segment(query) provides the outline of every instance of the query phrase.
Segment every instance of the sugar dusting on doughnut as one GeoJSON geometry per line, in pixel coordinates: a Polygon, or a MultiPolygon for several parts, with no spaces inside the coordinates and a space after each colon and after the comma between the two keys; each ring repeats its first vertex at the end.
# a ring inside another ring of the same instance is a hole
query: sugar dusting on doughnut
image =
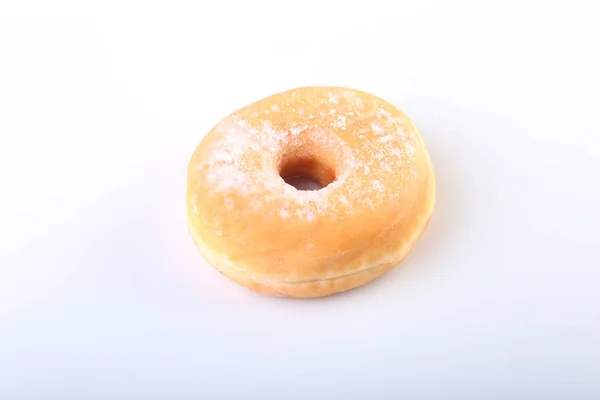
{"type": "MultiPolygon", "coordinates": [[[[381,193],[375,170],[392,171],[410,164],[414,146],[414,138],[406,132],[404,125],[406,121],[393,116],[379,104],[365,102],[350,90],[335,94],[331,90],[327,96],[319,99],[318,112],[306,115],[302,108],[291,110],[301,119],[318,119],[321,123],[315,123],[311,131],[319,133],[308,137],[302,134],[311,128],[306,122],[300,123],[293,121],[283,126],[274,127],[270,122],[274,113],[281,113],[281,106],[273,105],[268,109],[249,115],[243,111],[220,122],[213,131],[221,138],[213,143],[205,159],[200,160],[201,167],[207,167],[207,183],[216,191],[225,193],[240,192],[250,195],[267,190],[268,197],[287,198],[302,206],[315,205],[310,209],[297,208],[296,213],[313,220],[315,212],[322,214],[329,212],[330,206],[347,206],[347,202],[328,202],[329,195],[336,187],[344,184],[348,178],[360,171],[361,175],[372,175],[371,184],[376,194],[381,193]],[[322,190],[300,192],[285,184],[274,168],[276,160],[268,159],[292,141],[301,143],[307,140],[317,141],[321,147],[345,153],[346,165],[334,182],[322,190]],[[372,146],[366,146],[367,152],[360,157],[339,137],[338,131],[347,131],[366,142],[376,139],[372,146]],[[259,167],[245,163],[242,156],[248,153],[263,154],[259,167]],[[365,117],[369,120],[368,124],[360,123],[365,117]],[[372,168],[376,165],[381,168],[372,168]]],[[[373,201],[367,197],[362,197],[363,203],[373,207],[373,201]]],[[[282,209],[281,216],[289,215],[290,210],[282,209]]],[[[350,192],[350,197],[356,197],[350,192]]]]}

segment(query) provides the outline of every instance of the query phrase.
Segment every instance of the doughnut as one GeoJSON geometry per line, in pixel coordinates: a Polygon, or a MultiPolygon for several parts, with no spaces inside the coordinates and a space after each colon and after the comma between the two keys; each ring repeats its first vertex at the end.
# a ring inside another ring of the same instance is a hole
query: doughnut
{"type": "Polygon", "coordinates": [[[300,87],[271,95],[235,111],[218,122],[202,139],[195,149],[187,166],[186,210],[189,232],[204,259],[233,282],[264,295],[305,298],[328,296],[364,285],[395,267],[406,257],[425,231],[433,212],[435,200],[435,180],[432,163],[421,134],[405,114],[387,101],[367,92],[343,87],[300,87]],[[319,190],[300,190],[286,182],[292,177],[305,177],[321,185],[319,190]]]}

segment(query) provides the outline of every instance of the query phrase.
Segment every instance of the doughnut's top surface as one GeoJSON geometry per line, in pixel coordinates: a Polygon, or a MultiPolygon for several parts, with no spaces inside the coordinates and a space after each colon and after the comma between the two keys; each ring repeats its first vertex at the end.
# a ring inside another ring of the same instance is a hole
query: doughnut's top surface
{"type": "Polygon", "coordinates": [[[361,91],[337,87],[303,87],[276,94],[253,103],[224,118],[207,134],[196,149],[189,163],[187,196],[189,228],[201,251],[210,262],[237,282],[263,293],[308,297],[344,290],[358,285],[350,275],[359,274],[371,281],[377,268],[398,262],[405,256],[424,230],[433,209],[435,188],[432,165],[421,135],[406,115],[383,99],[361,91]],[[283,178],[294,175],[307,176],[319,182],[324,188],[312,191],[301,191],[287,184],[283,178]]]}

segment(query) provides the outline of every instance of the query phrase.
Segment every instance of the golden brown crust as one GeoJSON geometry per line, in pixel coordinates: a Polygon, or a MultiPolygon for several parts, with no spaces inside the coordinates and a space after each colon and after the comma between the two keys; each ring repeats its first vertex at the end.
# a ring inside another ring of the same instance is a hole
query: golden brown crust
{"type": "Polygon", "coordinates": [[[189,229],[197,246],[208,261],[233,281],[263,294],[296,297],[320,297],[363,285],[391,269],[405,257],[424,232],[431,216],[435,200],[435,181],[431,162],[420,133],[403,113],[385,101],[370,94],[345,88],[309,87],[283,92],[246,106],[220,121],[200,143],[190,161],[188,171],[187,204],[189,229]],[[285,183],[280,176],[295,172],[308,173],[327,187],[315,192],[298,191],[285,183]]]}

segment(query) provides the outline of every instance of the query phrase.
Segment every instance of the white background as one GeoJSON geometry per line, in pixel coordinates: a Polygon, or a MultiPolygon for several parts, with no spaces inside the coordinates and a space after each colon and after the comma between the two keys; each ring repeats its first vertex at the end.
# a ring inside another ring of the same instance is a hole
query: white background
{"type": "Polygon", "coordinates": [[[206,4],[171,2],[1,2],[0,12],[0,399],[309,399],[479,399],[600,399],[600,62],[598,13],[590,2],[376,2],[212,2],[206,4]],[[342,85],[373,92],[403,109],[421,129],[432,156],[438,183],[438,204],[429,230],[402,266],[373,283],[347,293],[320,300],[286,300],[261,297],[231,283],[203,261],[188,235],[183,214],[186,164],[202,135],[224,116],[243,105],[276,92],[302,85],[342,85]]]}

